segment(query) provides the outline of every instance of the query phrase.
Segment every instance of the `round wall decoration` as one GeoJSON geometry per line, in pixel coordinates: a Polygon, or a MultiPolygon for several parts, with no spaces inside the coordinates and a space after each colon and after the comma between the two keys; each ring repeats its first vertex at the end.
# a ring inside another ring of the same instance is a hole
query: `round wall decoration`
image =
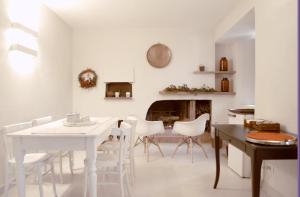
{"type": "Polygon", "coordinates": [[[84,70],[79,74],[78,79],[80,83],[80,87],[85,88],[91,88],[96,86],[97,82],[97,75],[95,71],[91,69],[86,69],[84,70]]]}
{"type": "Polygon", "coordinates": [[[165,67],[170,63],[172,55],[171,51],[166,45],[158,43],[159,44],[155,44],[150,47],[147,52],[147,59],[150,65],[151,65],[156,68],[161,68],[165,67]]]}

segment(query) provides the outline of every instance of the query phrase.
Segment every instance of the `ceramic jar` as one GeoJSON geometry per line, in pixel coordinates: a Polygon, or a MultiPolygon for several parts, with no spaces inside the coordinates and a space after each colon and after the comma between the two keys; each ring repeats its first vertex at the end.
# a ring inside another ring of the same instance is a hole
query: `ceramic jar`
{"type": "Polygon", "coordinates": [[[228,71],[228,61],[226,57],[222,57],[220,60],[220,71],[228,71]]]}
{"type": "Polygon", "coordinates": [[[227,78],[223,78],[221,81],[221,92],[229,92],[229,80],[227,78]]]}

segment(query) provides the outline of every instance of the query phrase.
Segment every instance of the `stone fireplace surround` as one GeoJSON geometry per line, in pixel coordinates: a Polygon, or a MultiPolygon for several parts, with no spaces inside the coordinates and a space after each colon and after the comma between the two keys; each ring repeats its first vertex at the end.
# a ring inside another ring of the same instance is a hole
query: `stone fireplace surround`
{"type": "MultiPolygon", "coordinates": [[[[178,142],[181,137],[180,135],[172,133],[172,128],[175,121],[188,121],[193,120],[197,118],[201,115],[208,112],[211,116],[211,100],[159,100],[152,103],[148,109],[146,116],[146,120],[153,121],[158,120],[162,120],[164,124],[165,128],[165,133],[158,134],[154,137],[160,142],[178,142]]],[[[210,132],[211,125],[211,121],[208,121],[205,132],[210,132]]]]}

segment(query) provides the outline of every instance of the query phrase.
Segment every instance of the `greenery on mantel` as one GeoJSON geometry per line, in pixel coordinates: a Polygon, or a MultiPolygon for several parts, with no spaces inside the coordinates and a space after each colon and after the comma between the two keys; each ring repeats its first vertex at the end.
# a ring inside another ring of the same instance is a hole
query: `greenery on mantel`
{"type": "Polygon", "coordinates": [[[162,91],[165,92],[174,93],[178,93],[180,92],[193,94],[202,93],[208,93],[217,92],[217,90],[206,85],[202,85],[202,87],[198,88],[189,88],[186,83],[182,85],[176,86],[175,85],[171,85],[167,87],[162,91]]]}

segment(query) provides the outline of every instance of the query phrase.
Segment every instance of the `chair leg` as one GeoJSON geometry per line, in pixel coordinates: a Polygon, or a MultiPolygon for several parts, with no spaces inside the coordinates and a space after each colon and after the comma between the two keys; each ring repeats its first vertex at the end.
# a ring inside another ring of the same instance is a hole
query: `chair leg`
{"type": "Polygon", "coordinates": [[[185,143],[184,139],[181,139],[180,143],[176,146],[175,150],[172,155],[172,158],[174,158],[174,157],[177,152],[178,148],[184,144],[185,144],[185,143]]]}
{"type": "Polygon", "coordinates": [[[63,165],[62,167],[63,163],[63,155],[62,150],[59,154],[59,161],[60,175],[60,179],[61,185],[63,182],[63,165]]]}
{"type": "Polygon", "coordinates": [[[133,196],[131,194],[131,192],[130,183],[127,171],[125,174],[126,181],[126,185],[128,196],[129,197],[133,196]]]}
{"type": "Polygon", "coordinates": [[[53,160],[50,165],[51,165],[51,174],[52,184],[54,195],[56,197],[57,197],[57,193],[55,181],[55,174],[53,160]]]}
{"type": "Polygon", "coordinates": [[[88,179],[88,175],[86,165],[86,160],[84,163],[84,193],[83,197],[87,197],[87,193],[88,179]]]}
{"type": "Polygon", "coordinates": [[[151,140],[151,143],[157,146],[162,156],[163,158],[164,156],[164,155],[159,144],[153,140],[151,140]]]}
{"type": "Polygon", "coordinates": [[[143,140],[139,137],[138,137],[134,145],[135,148],[138,144],[143,143],[143,140]]]}
{"type": "Polygon", "coordinates": [[[191,156],[192,164],[193,162],[193,143],[192,138],[189,138],[188,146],[189,146],[191,156]]]}
{"type": "Polygon", "coordinates": [[[69,166],[72,177],[74,175],[73,168],[73,164],[74,158],[73,151],[69,151],[68,153],[69,159],[69,166]]]}
{"type": "Polygon", "coordinates": [[[189,154],[190,152],[189,139],[190,138],[186,138],[185,140],[187,145],[187,149],[186,154],[189,154]]]}
{"type": "Polygon", "coordinates": [[[144,137],[145,149],[147,162],[149,162],[149,141],[148,136],[146,136],[144,137]]]}
{"type": "Polygon", "coordinates": [[[124,188],[124,177],[122,173],[122,170],[119,175],[120,179],[120,189],[121,197],[125,197],[124,188]]]}
{"type": "Polygon", "coordinates": [[[197,142],[199,141],[194,140],[195,144],[197,144],[202,150],[206,158],[208,158],[207,154],[204,148],[201,143],[197,142]]]}
{"type": "Polygon", "coordinates": [[[135,167],[134,160],[133,156],[130,156],[130,166],[129,164],[130,171],[130,175],[131,185],[134,185],[135,179],[135,167]]]}
{"type": "Polygon", "coordinates": [[[6,161],[6,168],[4,174],[5,172],[4,185],[5,183],[4,188],[4,190],[3,197],[7,197],[8,196],[8,192],[10,184],[10,173],[9,166],[6,161]]]}
{"type": "Polygon", "coordinates": [[[39,187],[40,197],[43,197],[44,196],[43,189],[42,173],[42,166],[40,162],[37,167],[37,175],[39,187]]]}

